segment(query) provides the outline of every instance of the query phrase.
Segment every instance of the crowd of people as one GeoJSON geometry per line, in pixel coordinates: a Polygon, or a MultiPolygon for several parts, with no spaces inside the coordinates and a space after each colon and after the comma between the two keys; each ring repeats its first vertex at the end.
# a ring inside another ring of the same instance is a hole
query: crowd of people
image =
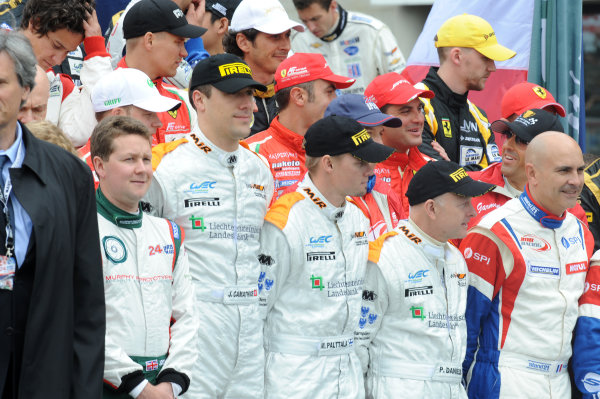
{"type": "Polygon", "coordinates": [[[470,90],[482,90],[498,62],[515,56],[484,18],[469,14],[448,17],[433,39],[440,60],[420,83],[403,76],[405,59],[388,27],[371,16],[346,10],[335,0],[292,0],[301,23],[289,17],[279,0],[131,0],[102,36],[93,0],[27,0],[19,26],[2,25],[0,32],[0,206],[0,395],[2,399],[175,398],[563,398],[600,396],[600,252],[600,158],[587,155],[563,129],[565,110],[544,87],[524,81],[508,89],[500,104],[502,119],[489,122],[486,112],[467,98],[470,90]]]}

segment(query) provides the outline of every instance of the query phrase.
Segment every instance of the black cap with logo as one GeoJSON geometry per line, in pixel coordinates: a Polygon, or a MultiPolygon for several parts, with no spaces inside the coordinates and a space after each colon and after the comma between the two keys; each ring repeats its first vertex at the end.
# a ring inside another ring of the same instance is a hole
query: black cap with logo
{"type": "Polygon", "coordinates": [[[533,138],[542,133],[549,131],[553,131],[564,132],[564,129],[559,119],[559,115],[540,109],[531,109],[526,111],[512,122],[508,122],[503,120],[494,121],[491,126],[492,130],[510,136],[513,134],[526,143],[530,143],[533,138]]]}
{"type": "Polygon", "coordinates": [[[343,116],[331,115],[316,122],[310,126],[305,135],[304,143],[307,156],[320,157],[326,155],[334,156],[349,153],[360,160],[372,163],[379,163],[389,158],[394,151],[394,149],[374,141],[364,127],[353,119],[343,116]]]}
{"type": "Polygon", "coordinates": [[[183,11],[171,0],[141,0],[129,9],[126,14],[123,23],[123,34],[125,39],[133,38],[143,36],[148,32],[167,32],[185,38],[194,38],[199,37],[206,32],[205,28],[189,24],[183,11]]]}
{"type": "Polygon", "coordinates": [[[241,2],[241,0],[205,0],[205,10],[210,12],[220,17],[226,17],[231,22],[234,12],[238,6],[241,2]]]}
{"type": "Polygon", "coordinates": [[[438,196],[449,192],[466,197],[478,197],[490,191],[497,186],[490,184],[474,180],[468,175],[464,169],[454,162],[441,160],[439,161],[432,161],[423,166],[413,177],[410,182],[406,194],[409,201],[409,205],[413,206],[434,198],[438,196]]]}
{"type": "Polygon", "coordinates": [[[209,84],[226,93],[233,94],[247,87],[251,87],[263,91],[267,91],[266,87],[253,79],[251,68],[240,58],[232,54],[224,53],[211,56],[198,62],[194,68],[190,82],[190,94],[195,87],[209,84]]]}

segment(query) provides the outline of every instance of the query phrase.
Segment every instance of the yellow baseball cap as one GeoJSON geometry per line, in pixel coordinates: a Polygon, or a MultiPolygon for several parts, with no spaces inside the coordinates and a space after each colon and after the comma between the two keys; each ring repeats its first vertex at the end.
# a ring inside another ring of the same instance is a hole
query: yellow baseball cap
{"type": "Polygon", "coordinates": [[[515,56],[516,52],[505,47],[499,44],[494,31],[490,24],[483,18],[465,13],[461,15],[455,16],[445,21],[438,31],[435,40],[435,47],[461,47],[472,48],[487,57],[495,61],[503,61],[511,58],[515,56]]]}

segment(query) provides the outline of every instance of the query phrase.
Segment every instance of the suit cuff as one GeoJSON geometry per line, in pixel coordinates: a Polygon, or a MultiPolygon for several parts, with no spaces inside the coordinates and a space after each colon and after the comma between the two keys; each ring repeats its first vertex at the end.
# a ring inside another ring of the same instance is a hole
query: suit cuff
{"type": "Polygon", "coordinates": [[[134,389],[129,392],[129,395],[134,398],[137,398],[145,388],[148,383],[149,383],[148,380],[144,379],[142,382],[137,385],[134,389]]]}
{"type": "Polygon", "coordinates": [[[141,369],[133,372],[122,377],[122,381],[117,392],[128,393],[132,391],[141,383],[146,380],[141,369]]]}
{"type": "Polygon", "coordinates": [[[157,383],[167,382],[174,383],[180,386],[182,390],[180,394],[185,393],[189,387],[190,381],[189,377],[185,374],[176,371],[173,369],[169,368],[161,371],[157,379],[157,383]]]}

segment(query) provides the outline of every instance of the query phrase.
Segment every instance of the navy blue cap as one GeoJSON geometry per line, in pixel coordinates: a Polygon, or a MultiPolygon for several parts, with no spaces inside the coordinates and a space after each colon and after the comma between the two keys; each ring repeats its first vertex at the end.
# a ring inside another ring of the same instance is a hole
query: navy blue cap
{"type": "Polygon", "coordinates": [[[382,113],[376,105],[362,95],[358,94],[345,94],[336,98],[330,103],[325,112],[324,116],[335,115],[348,117],[353,119],[365,127],[369,127],[382,125],[390,127],[398,127],[402,126],[402,122],[399,118],[386,114],[382,113]]]}

